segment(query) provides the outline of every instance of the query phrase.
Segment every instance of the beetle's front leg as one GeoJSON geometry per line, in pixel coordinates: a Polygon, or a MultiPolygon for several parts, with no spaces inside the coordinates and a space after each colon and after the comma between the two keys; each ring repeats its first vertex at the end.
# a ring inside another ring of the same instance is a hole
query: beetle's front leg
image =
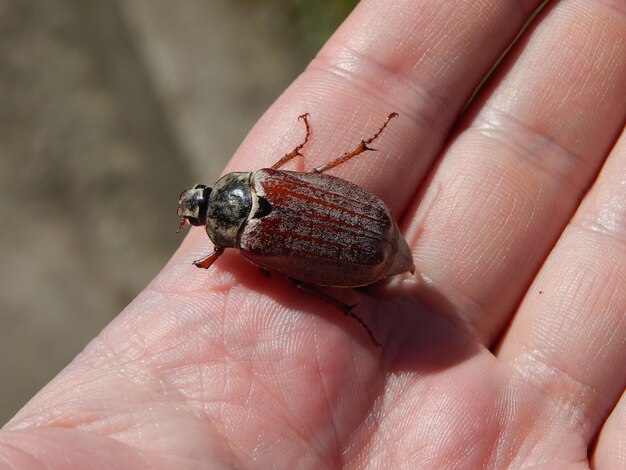
{"type": "Polygon", "coordinates": [[[383,124],[375,134],[367,140],[363,140],[356,148],[349,152],[344,153],[343,155],[331,161],[324,165],[315,168],[311,171],[318,174],[329,170],[351,159],[368,150],[375,151],[376,149],[367,146],[376,140],[386,127],[391,119],[398,116],[398,113],[394,112],[389,115],[383,124]]]}
{"type": "Polygon", "coordinates": [[[219,257],[223,252],[225,248],[220,248],[216,247],[212,253],[198,260],[195,260],[193,263],[196,267],[201,268],[208,269],[219,257]]]}
{"type": "Polygon", "coordinates": [[[375,337],[369,326],[357,315],[351,310],[358,305],[356,304],[350,305],[342,302],[320,291],[313,286],[301,282],[292,278],[289,278],[290,282],[297,288],[313,295],[314,295],[340,310],[345,315],[354,318],[367,332],[375,346],[380,347],[382,346],[375,337]]]}
{"type": "Polygon", "coordinates": [[[300,151],[308,141],[310,134],[310,126],[308,121],[309,113],[304,114],[299,116],[298,119],[302,119],[304,121],[306,129],[306,133],[304,141],[294,148],[291,152],[287,154],[277,162],[270,168],[277,169],[281,167],[286,163],[297,156],[302,156],[300,151]]]}

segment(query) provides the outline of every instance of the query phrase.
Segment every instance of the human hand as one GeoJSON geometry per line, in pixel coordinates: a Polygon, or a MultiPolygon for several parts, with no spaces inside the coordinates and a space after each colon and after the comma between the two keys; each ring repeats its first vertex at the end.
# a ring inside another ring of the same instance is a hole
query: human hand
{"type": "Polygon", "coordinates": [[[235,467],[307,468],[316,467],[429,468],[582,467],[625,468],[626,399],[622,396],[626,379],[626,214],[626,135],[622,134],[626,113],[626,20],[619,2],[559,2],[539,16],[458,122],[464,103],[539,2],[382,2],[364,0],[304,73],[257,124],[226,170],[250,171],[271,165],[301,139],[297,115],[310,112],[313,132],[302,158],[292,164],[297,170],[310,169],[333,158],[369,135],[392,110],[401,113],[377,143],[378,153],[365,154],[330,172],[378,194],[401,219],[420,277],[403,276],[361,292],[342,291],[337,295],[359,303],[358,310],[384,345],[375,349],[359,325],[324,303],[292,288],[278,274],[267,280],[231,249],[206,273],[190,264],[213,249],[202,229],[193,229],[164,270],[77,358],[8,423],[0,434],[0,460],[23,469],[42,461],[48,468],[235,467]]]}

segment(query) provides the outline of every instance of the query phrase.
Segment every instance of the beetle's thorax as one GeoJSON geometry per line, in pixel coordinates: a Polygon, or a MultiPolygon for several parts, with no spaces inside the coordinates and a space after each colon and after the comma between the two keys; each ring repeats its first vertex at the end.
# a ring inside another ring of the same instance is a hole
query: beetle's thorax
{"type": "Polygon", "coordinates": [[[238,233],[251,212],[256,198],[250,186],[252,172],[233,172],[224,176],[216,182],[209,199],[206,226],[207,234],[216,246],[222,248],[238,246],[238,233]]]}

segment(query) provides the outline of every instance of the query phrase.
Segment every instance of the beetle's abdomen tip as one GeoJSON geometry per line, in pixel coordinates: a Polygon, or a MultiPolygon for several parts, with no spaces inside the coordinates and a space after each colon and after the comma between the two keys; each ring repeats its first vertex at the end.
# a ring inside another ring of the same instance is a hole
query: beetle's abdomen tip
{"type": "Polygon", "coordinates": [[[411,251],[404,238],[400,236],[398,239],[398,249],[392,264],[389,270],[388,276],[399,274],[406,272],[411,272],[411,274],[415,274],[415,267],[411,251]]]}

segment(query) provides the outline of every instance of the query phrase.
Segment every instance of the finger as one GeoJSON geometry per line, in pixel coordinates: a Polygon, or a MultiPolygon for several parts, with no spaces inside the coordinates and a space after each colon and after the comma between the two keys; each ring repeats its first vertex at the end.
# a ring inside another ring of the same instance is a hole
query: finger
{"type": "Polygon", "coordinates": [[[626,393],[624,393],[621,398],[618,404],[611,414],[601,430],[596,447],[593,453],[592,458],[593,468],[626,468],[626,434],[624,431],[626,428],[626,393]]]}
{"type": "Polygon", "coordinates": [[[400,118],[395,120],[377,142],[378,154],[371,153],[335,169],[333,173],[375,190],[399,212],[409,199],[441,148],[448,131],[471,93],[531,13],[538,1],[513,2],[494,0],[479,3],[467,1],[436,2],[405,0],[389,2],[370,0],[361,3],[303,73],[260,120],[228,166],[228,170],[252,170],[272,165],[299,141],[304,131],[296,116],[309,111],[312,130],[311,140],[302,151],[305,156],[300,168],[311,169],[337,157],[376,131],[391,111],[400,112],[400,118]]]}
{"type": "Polygon", "coordinates": [[[588,446],[626,387],[626,215],[626,130],[601,171],[598,180],[567,227],[527,294],[502,344],[499,358],[514,370],[514,383],[528,401],[524,403],[531,412],[526,415],[528,420],[541,419],[542,428],[534,427],[528,438],[532,440],[548,434],[552,436],[551,445],[556,446],[577,436],[588,446]]]}
{"type": "Polygon", "coordinates": [[[485,344],[492,344],[514,311],[521,297],[593,180],[624,122],[626,105],[626,30],[625,15],[616,15],[612,2],[565,1],[554,4],[525,35],[507,60],[482,99],[476,102],[436,172],[408,236],[415,245],[416,266],[456,308],[451,314],[479,336],[485,344]]]}

